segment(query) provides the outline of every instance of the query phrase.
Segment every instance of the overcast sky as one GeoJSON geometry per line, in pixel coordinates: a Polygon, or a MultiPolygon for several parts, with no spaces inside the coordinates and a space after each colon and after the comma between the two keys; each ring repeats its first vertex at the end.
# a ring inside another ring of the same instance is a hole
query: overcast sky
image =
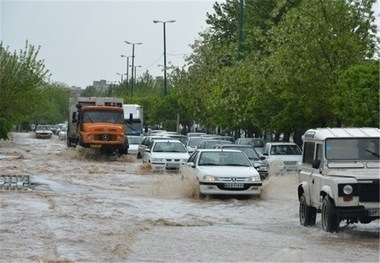
{"type": "MultiPolygon", "coordinates": [[[[120,81],[120,77],[117,73],[122,74],[126,73],[127,60],[119,55],[132,56],[132,45],[127,45],[124,40],[136,43],[140,42],[144,44],[135,46],[135,66],[141,66],[137,71],[137,76],[148,69],[151,76],[163,76],[163,25],[153,23],[153,19],[162,21],[175,20],[177,22],[166,24],[166,36],[167,66],[173,65],[181,67],[185,64],[184,56],[190,54],[192,50],[190,46],[199,37],[199,33],[207,29],[206,18],[206,12],[213,13],[213,5],[216,0],[151,0],[87,1],[51,0],[40,1],[26,0],[0,0],[0,35],[4,45],[9,47],[9,51],[24,49],[26,40],[34,46],[41,46],[38,58],[44,60],[46,68],[52,73],[51,80],[65,83],[71,86],[85,87],[92,84],[94,80],[120,81]]],[[[379,0],[375,6],[375,13],[379,20],[379,0]]]]}
{"type": "Polygon", "coordinates": [[[135,45],[135,66],[142,66],[136,70],[138,75],[147,70],[154,76],[163,76],[163,23],[155,24],[152,20],[159,20],[163,21],[176,20],[176,23],[166,23],[166,40],[167,66],[171,65],[182,67],[184,63],[184,55],[192,53],[190,46],[199,37],[199,33],[207,29],[206,18],[207,11],[213,13],[213,5],[216,0],[178,0],[172,1],[146,0],[100,1],[35,1],[1,0],[0,6],[1,36],[4,46],[8,46],[10,51],[24,49],[26,41],[35,46],[41,46],[38,58],[44,60],[46,68],[52,73],[51,80],[65,83],[71,86],[79,86],[83,88],[91,84],[95,80],[120,81],[120,76],[116,73],[126,73],[127,60],[120,55],[132,56],[132,45],[127,45],[124,40],[134,43],[142,42],[142,45],[135,45]]]}

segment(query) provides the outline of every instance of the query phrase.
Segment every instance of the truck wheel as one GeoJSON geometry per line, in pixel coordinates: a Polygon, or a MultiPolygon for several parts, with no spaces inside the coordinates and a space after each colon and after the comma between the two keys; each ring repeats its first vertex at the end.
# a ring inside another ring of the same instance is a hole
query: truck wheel
{"type": "Polygon", "coordinates": [[[337,215],[334,202],[331,200],[329,196],[325,196],[323,200],[321,212],[322,222],[322,227],[324,231],[329,232],[337,232],[338,230],[339,224],[340,222],[337,215]]]}
{"type": "Polygon", "coordinates": [[[304,194],[303,193],[300,199],[299,210],[299,214],[300,224],[304,226],[314,226],[316,221],[316,210],[314,207],[308,206],[306,202],[306,198],[304,194]]]}
{"type": "Polygon", "coordinates": [[[69,147],[74,147],[77,145],[75,144],[74,143],[70,137],[67,137],[66,141],[67,145],[67,147],[71,148],[69,147]]]}

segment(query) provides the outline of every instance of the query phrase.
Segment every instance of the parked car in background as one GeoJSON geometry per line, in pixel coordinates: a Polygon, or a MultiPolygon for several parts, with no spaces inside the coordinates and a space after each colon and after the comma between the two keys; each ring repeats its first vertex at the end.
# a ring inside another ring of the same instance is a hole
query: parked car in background
{"type": "Polygon", "coordinates": [[[59,131],[58,134],[59,140],[66,140],[67,138],[67,126],[62,126],[59,131]]]}
{"type": "Polygon", "coordinates": [[[143,138],[141,142],[138,146],[137,159],[142,159],[145,152],[145,149],[155,140],[160,140],[171,139],[170,137],[162,135],[150,135],[143,137],[143,138]]]}
{"type": "Polygon", "coordinates": [[[206,135],[206,133],[202,132],[190,132],[185,135],[189,138],[192,137],[199,137],[203,135],[206,135]]]}
{"type": "Polygon", "coordinates": [[[62,128],[62,127],[67,126],[65,123],[61,123],[57,125],[56,125],[54,134],[57,135],[59,135],[59,133],[62,128]]]}
{"type": "Polygon", "coordinates": [[[238,138],[235,143],[241,145],[252,145],[254,146],[256,151],[260,154],[262,153],[262,150],[265,144],[265,141],[263,139],[259,138],[238,138]]]}
{"type": "Polygon", "coordinates": [[[51,127],[48,125],[37,125],[37,127],[35,129],[35,134],[36,138],[44,139],[48,138],[52,138],[52,134],[51,127]]]}
{"type": "Polygon", "coordinates": [[[259,173],[262,180],[266,179],[268,175],[268,165],[262,160],[266,158],[264,157],[259,155],[256,151],[253,146],[249,145],[226,144],[225,144],[221,145],[218,145],[214,147],[217,149],[232,149],[239,150],[246,154],[249,159],[251,163],[259,173]]]}
{"type": "Polygon", "coordinates": [[[170,138],[179,140],[180,141],[185,145],[186,145],[188,139],[185,135],[177,134],[173,134],[169,133],[165,136],[171,137],[170,138]]]}
{"type": "Polygon", "coordinates": [[[198,149],[211,149],[215,148],[216,145],[227,144],[232,144],[232,142],[227,140],[221,139],[203,139],[199,144],[197,148],[198,149]]]}
{"type": "Polygon", "coordinates": [[[190,138],[189,136],[186,144],[186,147],[189,153],[192,153],[196,148],[197,150],[197,147],[202,140],[202,137],[190,136],[190,138]]]}
{"type": "Polygon", "coordinates": [[[262,152],[262,156],[266,156],[264,161],[271,167],[276,161],[278,166],[275,168],[276,172],[293,171],[299,171],[301,167],[302,161],[302,152],[298,145],[294,143],[286,142],[269,142],[265,144],[262,152]]]}
{"type": "Polygon", "coordinates": [[[180,171],[181,166],[185,164],[189,157],[189,154],[184,145],[179,140],[166,139],[162,140],[154,140],[145,151],[143,158],[143,163],[150,163],[152,171],[180,171]]]}
{"type": "Polygon", "coordinates": [[[128,153],[132,155],[137,155],[138,151],[138,147],[141,142],[142,142],[143,138],[142,136],[133,136],[129,135],[127,136],[129,144],[128,153]]]}
{"type": "Polygon", "coordinates": [[[184,168],[184,172],[193,176],[199,181],[199,191],[201,195],[253,195],[260,196],[262,184],[259,173],[251,164],[247,156],[242,152],[238,150],[222,149],[198,149],[191,155],[184,168]]]}

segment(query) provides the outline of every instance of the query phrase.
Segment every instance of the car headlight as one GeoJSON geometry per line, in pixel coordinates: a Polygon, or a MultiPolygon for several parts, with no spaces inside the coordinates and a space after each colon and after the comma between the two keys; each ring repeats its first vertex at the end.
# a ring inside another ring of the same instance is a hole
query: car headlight
{"type": "Polygon", "coordinates": [[[268,171],[268,168],[265,166],[259,166],[255,169],[258,171],[268,171]]]}
{"type": "Polygon", "coordinates": [[[203,181],[213,182],[214,181],[218,181],[218,177],[213,176],[209,175],[205,175],[204,177],[203,175],[203,181]]]}
{"type": "Polygon", "coordinates": [[[261,181],[260,176],[253,176],[249,178],[249,181],[254,182],[260,182],[261,181]]]}
{"type": "Polygon", "coordinates": [[[353,187],[350,185],[345,185],[343,188],[343,190],[344,194],[348,195],[352,194],[353,190],[353,187]]]}

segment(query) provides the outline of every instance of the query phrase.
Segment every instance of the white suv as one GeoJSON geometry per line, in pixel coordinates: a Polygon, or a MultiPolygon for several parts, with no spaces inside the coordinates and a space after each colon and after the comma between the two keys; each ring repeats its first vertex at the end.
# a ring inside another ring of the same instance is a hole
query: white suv
{"type": "Polygon", "coordinates": [[[327,232],[337,232],[341,221],[347,219],[347,224],[360,222],[367,223],[379,218],[379,185],[380,173],[379,150],[380,130],[376,128],[319,128],[308,130],[303,137],[303,156],[301,170],[299,176],[298,196],[299,200],[299,216],[301,225],[306,226],[315,225],[317,212],[321,214],[322,229],[327,232]]]}

